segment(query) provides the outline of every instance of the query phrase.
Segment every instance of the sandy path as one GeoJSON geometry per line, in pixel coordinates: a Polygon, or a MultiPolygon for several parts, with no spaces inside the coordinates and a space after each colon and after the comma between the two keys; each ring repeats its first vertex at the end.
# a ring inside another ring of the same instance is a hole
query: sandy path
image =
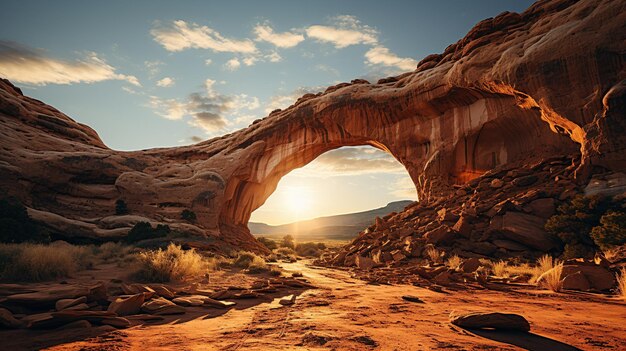
{"type": "Polygon", "coordinates": [[[281,264],[287,271],[300,272],[320,289],[307,290],[297,297],[295,306],[281,307],[276,299],[270,302],[242,305],[218,316],[208,315],[205,311],[168,324],[139,326],[115,332],[88,340],[59,345],[48,350],[311,350],[322,349],[355,350],[373,349],[388,350],[577,350],[624,350],[626,346],[626,303],[595,296],[560,294],[556,295],[540,291],[521,291],[505,292],[476,290],[442,293],[407,285],[371,285],[351,278],[348,272],[307,266],[303,261],[291,264],[281,264]],[[474,333],[451,326],[448,322],[448,315],[453,310],[462,311],[483,310],[506,311],[523,314],[531,323],[533,334],[525,334],[486,332],[474,333]],[[419,296],[425,303],[406,302],[400,297],[407,294],[419,296]]]}

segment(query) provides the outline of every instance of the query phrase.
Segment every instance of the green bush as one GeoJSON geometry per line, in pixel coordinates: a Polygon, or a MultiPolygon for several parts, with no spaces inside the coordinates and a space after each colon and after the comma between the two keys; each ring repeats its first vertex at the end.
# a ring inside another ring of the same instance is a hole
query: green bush
{"type": "Polygon", "coordinates": [[[258,237],[257,240],[266,247],[270,250],[273,250],[278,248],[278,244],[273,240],[265,237],[258,237]]]}
{"type": "Polygon", "coordinates": [[[5,199],[0,199],[0,242],[7,243],[19,243],[23,242],[44,243],[50,241],[49,234],[37,226],[35,222],[30,218],[25,207],[16,201],[5,199]]]}
{"type": "Polygon", "coordinates": [[[154,230],[148,222],[139,222],[130,230],[128,234],[123,240],[124,242],[129,243],[135,243],[139,241],[148,239],[161,238],[167,236],[171,231],[169,227],[170,226],[158,224],[154,230]]]}
{"type": "Polygon", "coordinates": [[[118,215],[125,215],[129,213],[129,211],[126,204],[124,200],[120,199],[118,199],[115,204],[115,214],[118,215]]]}
{"type": "Polygon", "coordinates": [[[181,218],[184,220],[192,223],[196,221],[197,218],[196,213],[188,209],[184,209],[181,213],[181,218]]]}
{"type": "Polygon", "coordinates": [[[601,247],[604,250],[626,243],[626,212],[610,210],[600,218],[600,225],[594,227],[591,232],[591,236],[597,245],[601,247]]]}
{"type": "MultiPolygon", "coordinates": [[[[592,197],[586,197],[582,195],[577,195],[571,202],[565,203],[558,207],[557,213],[546,222],[545,229],[549,232],[557,236],[564,244],[564,258],[587,257],[593,256],[595,246],[602,246],[602,243],[595,242],[591,235],[593,228],[601,225],[600,220],[607,211],[618,207],[619,203],[613,202],[610,198],[592,197]]],[[[603,232],[597,229],[597,236],[600,237],[605,233],[610,235],[610,230],[603,232]]]]}

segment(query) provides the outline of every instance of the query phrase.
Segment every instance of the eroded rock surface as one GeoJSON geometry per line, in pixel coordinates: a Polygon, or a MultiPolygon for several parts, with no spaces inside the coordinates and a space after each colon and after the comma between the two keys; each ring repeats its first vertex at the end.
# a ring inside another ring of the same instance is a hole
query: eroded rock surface
{"type": "MultiPolygon", "coordinates": [[[[423,202],[433,201],[453,190],[450,184],[461,184],[493,168],[517,161],[531,154],[541,158],[579,153],[576,176],[584,182],[596,167],[622,172],[626,167],[625,99],[626,3],[620,0],[558,1],[540,1],[521,14],[507,12],[479,23],[462,39],[442,52],[422,59],[415,71],[369,83],[360,79],[330,87],[323,93],[305,95],[286,110],[274,112],[243,130],[189,146],[124,152],[108,149],[92,129],[73,120],[52,107],[24,95],[7,81],[0,82],[0,185],[3,195],[14,196],[28,206],[32,217],[45,222],[61,236],[80,236],[94,239],[121,238],[130,228],[130,219],[115,221],[115,200],[124,199],[132,215],[147,218],[150,222],[167,224],[176,229],[215,239],[217,246],[229,245],[257,251],[266,250],[253,240],[246,226],[252,212],[263,204],[285,174],[308,163],[323,153],[342,146],[371,145],[390,153],[406,167],[423,202]],[[179,217],[183,209],[195,211],[197,222],[188,224],[179,217]]],[[[531,186],[533,179],[527,177],[514,186],[531,186]]],[[[484,186],[496,188],[507,185],[496,182],[484,186]]]]}

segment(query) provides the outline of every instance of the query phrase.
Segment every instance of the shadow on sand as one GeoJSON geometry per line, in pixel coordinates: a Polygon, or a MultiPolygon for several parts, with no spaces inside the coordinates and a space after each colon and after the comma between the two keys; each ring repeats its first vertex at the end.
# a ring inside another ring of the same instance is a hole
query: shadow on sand
{"type": "Polygon", "coordinates": [[[534,351],[543,351],[547,350],[554,351],[583,351],[580,349],[556,340],[528,332],[508,331],[485,330],[477,329],[464,329],[475,335],[519,347],[525,350],[534,351]]]}

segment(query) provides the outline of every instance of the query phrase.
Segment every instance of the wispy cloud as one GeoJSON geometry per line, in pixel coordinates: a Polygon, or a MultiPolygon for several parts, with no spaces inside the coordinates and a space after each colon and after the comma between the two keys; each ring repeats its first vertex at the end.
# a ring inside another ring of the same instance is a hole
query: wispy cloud
{"type": "Polygon", "coordinates": [[[238,58],[233,58],[229,60],[224,64],[224,68],[230,71],[234,71],[238,69],[241,65],[241,63],[238,58]]]}
{"type": "Polygon", "coordinates": [[[81,60],[68,61],[47,56],[43,50],[36,50],[15,42],[5,41],[0,41],[0,76],[16,82],[36,85],[57,84],[91,83],[108,80],[122,80],[136,86],[141,85],[135,76],[117,73],[116,69],[98,57],[96,53],[90,52],[81,60]]]}
{"type": "Polygon", "coordinates": [[[190,24],[182,20],[177,20],[166,24],[158,23],[151,31],[154,40],[163,46],[166,50],[174,52],[191,48],[208,49],[218,52],[247,53],[253,53],[257,51],[255,44],[249,39],[241,39],[241,40],[224,37],[217,31],[209,27],[200,25],[193,23],[190,24]]]}
{"type": "Polygon", "coordinates": [[[190,116],[189,124],[202,128],[202,129],[209,133],[215,133],[221,131],[226,131],[227,128],[238,126],[238,119],[245,115],[246,111],[250,111],[258,109],[260,105],[258,98],[249,96],[244,94],[232,95],[228,95],[222,94],[215,90],[214,86],[216,82],[208,78],[205,82],[204,91],[191,93],[186,99],[165,99],[154,96],[150,97],[149,106],[159,115],[167,119],[174,120],[182,120],[186,116],[190,116]]]}
{"type": "Polygon", "coordinates": [[[373,45],[378,43],[378,32],[373,28],[363,24],[354,16],[347,15],[343,15],[332,18],[333,25],[314,25],[307,28],[306,31],[307,36],[322,42],[327,42],[332,44],[337,48],[344,48],[351,45],[362,44],[373,45]]]}
{"type": "Polygon", "coordinates": [[[159,87],[169,87],[174,85],[174,79],[173,79],[169,77],[164,77],[156,82],[156,85],[159,87]]]}
{"type": "Polygon", "coordinates": [[[372,173],[391,173],[406,174],[406,169],[391,155],[383,151],[369,147],[351,147],[349,148],[342,148],[330,151],[320,156],[311,164],[307,173],[312,172],[319,175],[329,176],[348,175],[372,173]]]}
{"type": "Polygon", "coordinates": [[[256,41],[265,41],[270,43],[278,47],[283,48],[288,48],[293,47],[297,45],[301,42],[305,40],[304,36],[301,34],[293,32],[288,32],[276,33],[270,25],[266,23],[267,24],[259,24],[254,28],[254,32],[256,35],[256,41]]]}
{"type": "Polygon", "coordinates": [[[391,52],[388,48],[380,46],[372,48],[365,53],[366,63],[372,65],[381,65],[391,67],[395,67],[403,71],[407,71],[414,70],[418,62],[411,58],[402,58],[391,52]]]}
{"type": "Polygon", "coordinates": [[[147,61],[149,60],[145,61],[144,60],[144,65],[150,77],[150,78],[154,78],[157,74],[159,74],[161,70],[161,66],[165,64],[161,61],[157,60],[147,61]]]}

